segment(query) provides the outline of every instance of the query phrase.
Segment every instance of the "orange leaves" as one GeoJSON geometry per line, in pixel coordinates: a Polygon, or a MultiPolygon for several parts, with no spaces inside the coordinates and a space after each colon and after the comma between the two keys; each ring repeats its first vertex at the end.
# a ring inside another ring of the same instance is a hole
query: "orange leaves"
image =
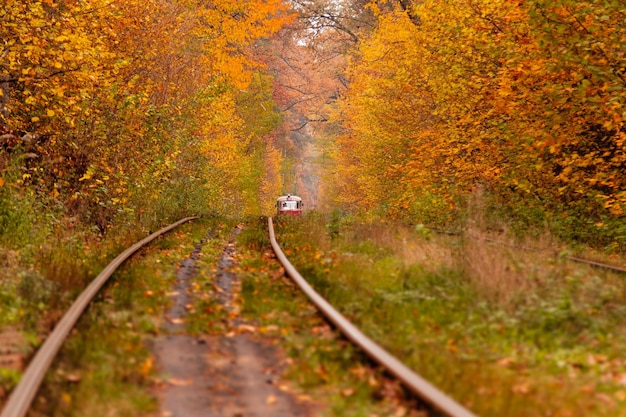
{"type": "Polygon", "coordinates": [[[402,14],[381,16],[378,29],[360,48],[358,58],[350,74],[352,82],[344,100],[340,102],[339,112],[344,124],[349,130],[338,141],[340,154],[338,158],[340,197],[342,205],[358,205],[362,209],[367,210],[375,207],[384,201],[396,200],[401,192],[401,172],[394,167],[402,166],[408,156],[406,151],[423,119],[413,111],[427,104],[429,98],[422,95],[424,82],[419,71],[414,27],[402,14]]]}
{"type": "Polygon", "coordinates": [[[338,169],[343,196],[366,209],[385,207],[387,213],[401,213],[412,205],[407,202],[426,189],[442,197],[466,191],[477,185],[506,194],[517,189],[522,196],[530,195],[546,204],[577,204],[592,216],[600,203],[614,215],[622,215],[624,208],[621,191],[626,187],[624,129],[626,83],[621,70],[626,64],[626,57],[621,51],[626,33],[616,5],[566,0],[525,3],[509,0],[448,1],[426,0],[415,7],[420,25],[415,25],[402,13],[378,10],[378,26],[371,36],[362,42],[349,70],[351,84],[340,106],[345,132],[339,139],[338,169]]]}
{"type": "Polygon", "coordinates": [[[199,1],[192,1],[193,7],[192,12],[185,20],[187,25],[191,22],[192,26],[189,33],[198,40],[194,48],[200,48],[205,56],[210,57],[206,62],[207,68],[220,74],[225,77],[236,87],[244,90],[249,83],[252,72],[258,65],[246,55],[246,48],[250,47],[257,39],[269,36],[278,31],[282,25],[292,18],[287,13],[287,6],[280,0],[261,1],[257,0],[250,0],[245,2],[230,0],[219,0],[208,7],[199,1]]]}
{"type": "MultiPolygon", "coordinates": [[[[40,3],[9,2],[0,13],[3,23],[0,34],[4,42],[4,50],[0,52],[3,58],[3,64],[0,68],[0,78],[9,79],[10,100],[6,104],[11,113],[11,118],[4,121],[10,126],[27,130],[31,122],[51,118],[60,113],[70,115],[76,111],[63,97],[69,86],[74,94],[80,93],[81,86],[88,78],[88,67],[91,63],[86,58],[89,54],[75,52],[90,50],[99,51],[98,45],[89,40],[91,30],[98,30],[98,24],[87,24],[70,18],[71,11],[58,6],[54,12],[40,3]]],[[[101,5],[102,1],[92,0],[84,3],[85,8],[101,5]]],[[[37,126],[39,131],[47,127],[49,132],[55,128],[46,124],[37,126]]],[[[104,52],[97,57],[100,63],[108,58],[104,52]]]]}
{"type": "Polygon", "coordinates": [[[183,183],[186,192],[197,186],[205,195],[193,202],[204,209],[224,194],[240,195],[243,184],[252,189],[255,179],[250,179],[254,161],[250,136],[238,111],[237,90],[248,88],[252,73],[260,67],[251,57],[249,50],[259,38],[272,35],[291,18],[282,0],[220,0],[209,3],[204,1],[126,0],[122,2],[92,0],[56,2],[47,0],[30,2],[7,0],[0,11],[0,95],[0,132],[9,131],[21,135],[31,131],[44,139],[27,146],[41,158],[28,160],[29,184],[37,184],[45,193],[74,208],[94,212],[80,216],[108,224],[112,216],[161,198],[165,187],[183,183]]]}

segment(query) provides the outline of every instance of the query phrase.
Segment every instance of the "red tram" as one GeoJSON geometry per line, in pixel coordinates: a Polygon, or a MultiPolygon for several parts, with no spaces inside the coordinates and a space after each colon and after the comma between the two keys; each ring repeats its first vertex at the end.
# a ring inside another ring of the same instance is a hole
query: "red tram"
{"type": "Polygon", "coordinates": [[[287,194],[286,196],[282,196],[278,198],[276,203],[278,214],[298,215],[302,214],[303,203],[301,198],[298,196],[287,194]]]}

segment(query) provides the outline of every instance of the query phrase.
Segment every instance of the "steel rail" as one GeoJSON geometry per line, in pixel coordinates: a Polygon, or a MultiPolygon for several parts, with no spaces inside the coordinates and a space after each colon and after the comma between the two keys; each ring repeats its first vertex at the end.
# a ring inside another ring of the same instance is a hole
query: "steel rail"
{"type": "Polygon", "coordinates": [[[388,352],[365,335],[332,306],[312,288],[289,261],[276,241],[271,216],[268,220],[269,237],[273,250],[288,274],[315,305],[322,314],[332,323],[350,340],[357,345],[373,359],[401,381],[414,393],[440,411],[451,417],[477,417],[472,412],[468,410],[410,369],[388,352]]]}
{"type": "MultiPolygon", "coordinates": [[[[626,267],[622,267],[578,257],[565,255],[563,259],[578,263],[583,263],[595,268],[603,269],[619,273],[626,273],[626,267]]],[[[520,246],[503,242],[490,238],[483,238],[470,236],[470,238],[489,242],[497,245],[525,251],[540,253],[541,252],[547,252],[543,249],[521,246],[520,246]]],[[[428,228],[436,233],[457,236],[462,236],[464,233],[449,231],[440,231],[432,228],[428,228]]],[[[558,251],[556,251],[554,255],[559,256],[558,251]]]]}
{"type": "Polygon", "coordinates": [[[622,273],[626,273],[626,268],[621,267],[613,265],[606,264],[599,262],[581,258],[570,256],[566,256],[565,258],[573,262],[581,263],[586,264],[593,267],[608,270],[613,272],[622,273]]]}
{"type": "Polygon", "coordinates": [[[148,243],[184,223],[198,218],[197,216],[184,218],[152,234],[128,248],[107,265],[101,272],[78,297],[55,327],[52,333],[47,337],[45,341],[29,364],[19,383],[13,391],[0,416],[1,417],[21,417],[25,416],[41,384],[46,372],[64,341],[88,305],[106,282],[119,266],[132,255],[148,243]]]}
{"type": "MultiPolygon", "coordinates": [[[[608,270],[613,272],[622,273],[626,273],[626,268],[614,265],[607,264],[587,259],[566,255],[561,258],[574,262],[581,263],[597,268],[608,270]]],[[[510,244],[493,239],[489,238],[478,238],[481,240],[493,243],[498,245],[512,248],[530,252],[534,252],[538,253],[547,252],[543,250],[538,248],[534,248],[510,244]]],[[[559,256],[558,252],[554,252],[557,257],[559,256]]]]}

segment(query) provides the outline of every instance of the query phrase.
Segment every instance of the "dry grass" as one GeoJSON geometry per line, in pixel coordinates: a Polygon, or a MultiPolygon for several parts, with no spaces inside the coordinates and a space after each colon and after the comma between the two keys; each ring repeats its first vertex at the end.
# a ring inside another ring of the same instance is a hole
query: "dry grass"
{"type": "Polygon", "coordinates": [[[545,284],[548,278],[554,275],[557,266],[554,252],[546,248],[540,249],[544,245],[535,243],[531,246],[538,250],[527,250],[530,246],[519,244],[508,232],[500,232],[496,233],[476,227],[470,227],[456,256],[458,267],[465,272],[465,275],[487,300],[501,306],[505,307],[522,292],[534,291],[545,284]]]}
{"type": "Polygon", "coordinates": [[[453,252],[446,239],[438,236],[431,235],[430,232],[422,233],[416,232],[414,227],[394,225],[392,227],[382,224],[370,224],[359,226],[364,229],[356,232],[363,240],[370,240],[382,247],[389,248],[391,253],[397,258],[400,259],[404,267],[408,267],[416,265],[420,265],[429,271],[435,271],[443,268],[445,269],[453,266],[453,252]]]}
{"type": "Polygon", "coordinates": [[[520,294],[534,292],[545,286],[550,277],[557,275],[557,270],[564,268],[557,262],[552,238],[546,234],[538,240],[519,242],[509,231],[502,227],[495,230],[479,219],[470,223],[463,236],[452,237],[419,230],[413,227],[396,225],[392,227],[382,224],[354,224],[352,241],[372,241],[379,247],[388,248],[391,255],[400,260],[404,268],[420,265],[424,271],[433,273],[444,270],[454,270],[463,271],[463,275],[486,300],[502,308],[511,307],[520,294]]]}
{"type": "Polygon", "coordinates": [[[512,233],[506,225],[490,217],[482,193],[478,191],[471,196],[468,208],[468,220],[459,247],[454,255],[456,267],[464,272],[465,276],[488,301],[502,308],[511,307],[511,302],[521,294],[535,291],[540,287],[544,286],[549,277],[554,275],[556,264],[556,241],[546,230],[537,238],[526,238],[522,241],[512,233]]]}

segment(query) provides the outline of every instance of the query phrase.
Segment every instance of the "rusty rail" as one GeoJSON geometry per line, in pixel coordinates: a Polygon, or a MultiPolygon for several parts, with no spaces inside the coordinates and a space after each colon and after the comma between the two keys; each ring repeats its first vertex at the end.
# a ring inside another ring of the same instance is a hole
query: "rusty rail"
{"type": "Polygon", "coordinates": [[[102,271],[78,297],[59,322],[40,348],[23,375],[19,383],[13,391],[0,416],[1,417],[22,417],[26,415],[46,373],[58,351],[74,326],[88,305],[110,277],[121,264],[141,248],[156,238],[168,232],[184,223],[199,218],[197,217],[186,217],[152,234],[128,248],[107,265],[102,271]]]}
{"type": "MultiPolygon", "coordinates": [[[[614,265],[602,263],[600,262],[573,256],[566,255],[562,258],[573,262],[585,264],[595,268],[603,269],[614,272],[619,273],[626,273],[626,268],[614,265]]],[[[545,252],[543,249],[521,246],[501,242],[495,239],[487,238],[478,238],[481,240],[489,242],[497,245],[511,248],[529,252],[537,252],[535,253],[545,252]]],[[[558,252],[555,252],[555,256],[559,256],[558,252]]]]}
{"type": "Polygon", "coordinates": [[[446,415],[452,417],[476,417],[473,413],[449,397],[409,368],[365,335],[342,315],[312,288],[289,261],[282,251],[276,240],[271,216],[268,221],[269,236],[273,250],[288,274],[325,317],[332,323],[350,340],[358,346],[374,360],[405,384],[406,387],[421,398],[446,415]]]}

